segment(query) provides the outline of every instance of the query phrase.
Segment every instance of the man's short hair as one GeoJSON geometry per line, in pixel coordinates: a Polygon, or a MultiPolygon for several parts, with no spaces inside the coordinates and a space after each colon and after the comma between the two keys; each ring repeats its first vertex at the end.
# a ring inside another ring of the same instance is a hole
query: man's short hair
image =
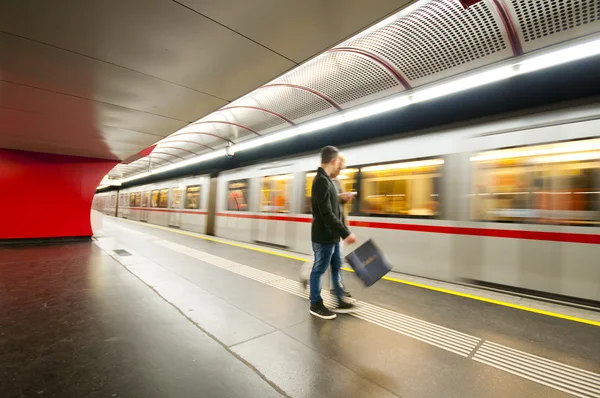
{"type": "Polygon", "coordinates": [[[332,146],[325,146],[321,151],[321,163],[323,164],[327,164],[338,157],[339,151],[336,147],[332,146]]]}

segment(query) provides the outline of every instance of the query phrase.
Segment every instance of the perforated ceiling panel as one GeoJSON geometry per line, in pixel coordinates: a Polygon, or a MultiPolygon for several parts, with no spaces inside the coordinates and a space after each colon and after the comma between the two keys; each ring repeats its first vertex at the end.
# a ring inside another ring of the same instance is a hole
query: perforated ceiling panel
{"type": "Polygon", "coordinates": [[[379,30],[357,39],[346,42],[342,46],[352,46],[377,53],[395,65],[406,77],[413,87],[507,58],[513,55],[507,36],[496,14],[487,2],[481,2],[465,10],[460,6],[458,1],[438,0],[432,1],[409,14],[379,30]]]}
{"type": "Polygon", "coordinates": [[[268,87],[268,86],[255,91],[251,96],[245,97],[240,101],[233,104],[238,105],[253,106],[271,110],[295,122],[322,115],[336,110],[327,101],[312,93],[297,88],[281,86],[268,87]]]}
{"type": "Polygon", "coordinates": [[[234,108],[230,109],[226,109],[219,112],[226,120],[244,125],[262,134],[276,127],[283,127],[290,124],[285,121],[285,120],[274,115],[257,109],[239,108],[234,108]]]}
{"type": "MultiPolygon", "coordinates": [[[[256,137],[254,133],[234,124],[242,125],[262,135],[313,119],[381,97],[459,74],[476,68],[493,64],[519,54],[587,35],[600,32],[600,0],[484,0],[464,10],[457,0],[421,0],[410,10],[402,11],[389,19],[333,48],[266,85],[255,90],[221,110],[204,117],[193,126],[189,126],[159,142],[157,153],[151,156],[154,167],[178,160],[175,156],[186,157],[224,147],[228,140],[238,142],[256,137]]],[[[148,158],[117,168],[112,172],[127,175],[143,172],[148,169],[148,158]]]]}
{"type": "Polygon", "coordinates": [[[120,164],[115,167],[109,174],[112,178],[123,178],[141,173],[142,173],[148,170],[150,163],[154,167],[158,167],[161,165],[166,165],[170,163],[152,156],[151,158],[146,157],[135,161],[130,164],[120,164]]]}
{"type": "Polygon", "coordinates": [[[289,83],[308,87],[324,94],[338,104],[349,106],[351,102],[359,99],[367,101],[375,97],[400,91],[403,89],[393,75],[382,66],[360,55],[349,52],[334,52],[323,54],[311,62],[289,73],[274,82],[279,83],[289,83]]]}
{"type": "Polygon", "coordinates": [[[228,140],[234,142],[240,138],[248,135],[257,136],[250,127],[228,120],[225,114],[221,112],[217,112],[208,116],[202,121],[194,123],[185,128],[184,132],[177,133],[169,137],[193,137],[196,135],[210,146],[215,148],[218,144],[222,144],[228,140]]]}
{"type": "Polygon", "coordinates": [[[517,24],[517,32],[525,52],[530,51],[585,35],[600,31],[600,0],[504,0],[511,17],[517,24]]]}

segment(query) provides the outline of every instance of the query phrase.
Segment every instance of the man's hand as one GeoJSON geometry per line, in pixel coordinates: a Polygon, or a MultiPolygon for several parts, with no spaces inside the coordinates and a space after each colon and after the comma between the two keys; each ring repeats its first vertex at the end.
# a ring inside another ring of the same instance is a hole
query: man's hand
{"type": "Polygon", "coordinates": [[[349,236],[344,239],[344,243],[348,244],[349,245],[354,243],[358,240],[357,239],[355,235],[356,234],[351,233],[349,236]]]}
{"type": "Polygon", "coordinates": [[[344,203],[350,202],[353,199],[354,195],[353,193],[343,193],[339,195],[341,201],[344,203]]]}

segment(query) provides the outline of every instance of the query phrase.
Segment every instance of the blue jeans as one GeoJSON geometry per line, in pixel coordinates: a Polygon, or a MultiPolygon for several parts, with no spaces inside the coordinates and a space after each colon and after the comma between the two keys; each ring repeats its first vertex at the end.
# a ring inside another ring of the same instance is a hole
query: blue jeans
{"type": "MultiPolygon", "coordinates": [[[[338,279],[339,283],[343,290],[345,290],[343,286],[342,279],[342,273],[340,270],[338,279]]],[[[334,289],[333,275],[331,273],[330,278],[330,289],[334,289]]],[[[342,252],[343,248],[343,242],[341,242],[340,245],[340,253],[342,252]]],[[[343,260],[342,261],[343,263],[343,260]]]]}
{"type": "Polygon", "coordinates": [[[322,280],[322,276],[331,264],[331,273],[334,291],[339,301],[341,300],[343,292],[340,282],[340,271],[342,264],[341,252],[339,243],[327,244],[321,244],[313,242],[314,263],[310,277],[310,303],[314,304],[322,301],[321,294],[322,280]]]}
{"type": "MultiPolygon", "coordinates": [[[[342,274],[340,271],[338,277],[338,282],[342,288],[343,290],[342,278],[342,274]]],[[[334,289],[334,284],[333,277],[331,274],[330,288],[333,289],[334,289]]]]}

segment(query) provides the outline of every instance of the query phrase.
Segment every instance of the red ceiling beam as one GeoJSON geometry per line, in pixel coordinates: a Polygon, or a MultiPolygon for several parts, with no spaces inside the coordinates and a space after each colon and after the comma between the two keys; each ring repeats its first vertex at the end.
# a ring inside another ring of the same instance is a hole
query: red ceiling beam
{"type": "Polygon", "coordinates": [[[458,0],[458,2],[462,5],[464,9],[468,9],[471,5],[472,6],[484,0],[458,0]]]}
{"type": "Polygon", "coordinates": [[[183,148],[172,146],[167,146],[159,145],[159,149],[170,149],[182,151],[196,156],[199,154],[197,153],[183,148]]]}
{"type": "Polygon", "coordinates": [[[519,56],[523,54],[523,49],[520,41],[518,35],[515,25],[511,18],[509,13],[503,1],[501,0],[491,0],[491,3],[497,13],[503,24],[512,48],[514,56],[519,56]]]}
{"type": "Polygon", "coordinates": [[[223,124],[232,125],[246,130],[258,136],[260,136],[261,135],[257,132],[245,126],[236,123],[224,121],[199,121],[201,122],[196,122],[191,124],[190,126],[192,126],[204,124],[223,124]]]}
{"type": "Polygon", "coordinates": [[[144,149],[136,154],[122,161],[121,164],[129,164],[137,160],[147,156],[153,151],[156,146],[156,144],[144,149]]]}
{"type": "Polygon", "coordinates": [[[238,109],[249,109],[261,111],[270,114],[283,120],[293,126],[295,123],[289,119],[282,115],[278,113],[264,108],[251,106],[231,106],[223,108],[222,107],[219,111],[231,110],[238,109]]]}
{"type": "Polygon", "coordinates": [[[177,158],[178,158],[182,160],[186,160],[183,157],[173,154],[166,152],[161,152],[155,151],[151,154],[153,155],[158,154],[168,155],[177,158]]]}
{"type": "Polygon", "coordinates": [[[303,86],[294,84],[280,83],[273,84],[269,84],[259,87],[259,89],[269,88],[274,87],[285,87],[292,88],[308,92],[318,97],[326,102],[337,110],[342,110],[342,108],[334,101],[332,99],[316,90],[303,86]]]}
{"type": "MultiPolygon", "coordinates": [[[[185,135],[205,135],[209,136],[223,140],[227,142],[229,142],[229,140],[221,136],[215,134],[203,132],[182,132],[184,133],[179,133],[171,135],[170,137],[177,137],[185,135]]],[[[168,140],[169,137],[166,138],[168,139],[162,142],[172,142],[168,140]]]]}
{"type": "Polygon", "coordinates": [[[365,57],[376,63],[385,69],[394,77],[396,81],[406,89],[412,88],[406,79],[396,67],[382,58],[378,55],[372,52],[357,48],[353,47],[337,47],[327,51],[331,53],[336,52],[344,52],[357,54],[365,57]]]}
{"type": "Polygon", "coordinates": [[[162,157],[158,157],[154,154],[153,154],[149,157],[152,159],[154,157],[159,160],[164,161],[170,163],[174,163],[174,162],[168,159],[166,159],[162,157]]]}
{"type": "Polygon", "coordinates": [[[211,147],[201,143],[195,141],[185,140],[170,140],[167,136],[167,140],[161,142],[157,145],[161,145],[165,143],[186,143],[198,145],[206,148],[210,150],[214,151],[215,149],[211,147]]]}

